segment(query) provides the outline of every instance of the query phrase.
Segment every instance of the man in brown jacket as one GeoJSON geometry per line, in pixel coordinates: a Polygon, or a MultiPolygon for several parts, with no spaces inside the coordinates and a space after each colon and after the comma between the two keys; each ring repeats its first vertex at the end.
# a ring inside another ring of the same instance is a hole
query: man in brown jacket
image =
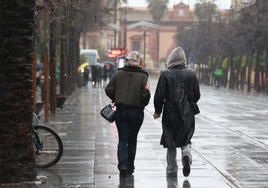
{"type": "Polygon", "coordinates": [[[115,120],[118,132],[119,137],[118,152],[118,168],[120,172],[120,179],[132,174],[135,168],[134,163],[136,151],[137,139],[138,133],[142,124],[144,117],[144,107],[148,104],[150,99],[150,95],[149,86],[150,86],[149,79],[147,72],[142,70],[142,56],[138,51],[134,51],[129,53],[124,67],[117,70],[106,87],[105,90],[107,95],[115,104],[117,108],[115,114],[115,120]]]}

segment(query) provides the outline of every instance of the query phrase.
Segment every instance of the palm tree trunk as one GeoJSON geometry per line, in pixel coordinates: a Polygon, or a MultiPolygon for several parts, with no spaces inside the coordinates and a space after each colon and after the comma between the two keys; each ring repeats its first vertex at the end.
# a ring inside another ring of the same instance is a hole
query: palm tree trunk
{"type": "Polygon", "coordinates": [[[17,0],[0,0],[0,42],[3,50],[0,51],[0,75],[1,79],[0,86],[0,123],[0,146],[1,150],[0,155],[0,183],[15,183],[27,181],[34,181],[36,178],[35,158],[34,153],[32,135],[33,131],[32,120],[33,115],[32,98],[32,60],[33,46],[31,38],[33,33],[34,12],[35,0],[29,0],[25,1],[17,0]]]}

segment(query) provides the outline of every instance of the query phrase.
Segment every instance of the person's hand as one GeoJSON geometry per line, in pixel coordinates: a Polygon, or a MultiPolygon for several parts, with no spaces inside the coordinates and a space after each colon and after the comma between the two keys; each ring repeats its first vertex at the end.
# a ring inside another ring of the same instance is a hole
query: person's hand
{"type": "Polygon", "coordinates": [[[154,119],[156,119],[160,117],[160,114],[156,114],[155,111],[153,115],[154,119]]]}

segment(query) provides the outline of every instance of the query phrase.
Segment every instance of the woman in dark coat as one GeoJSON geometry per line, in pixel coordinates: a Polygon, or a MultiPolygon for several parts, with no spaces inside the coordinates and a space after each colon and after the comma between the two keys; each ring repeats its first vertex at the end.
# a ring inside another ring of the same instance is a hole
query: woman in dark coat
{"type": "Polygon", "coordinates": [[[195,127],[195,113],[193,108],[198,106],[196,104],[200,97],[199,84],[195,72],[191,69],[185,66],[186,59],[185,54],[182,48],[178,47],[172,51],[167,60],[167,70],[163,71],[159,79],[154,98],[155,111],[154,115],[154,119],[159,118],[163,108],[162,127],[163,132],[160,144],[167,149],[167,166],[166,170],[167,176],[177,176],[178,168],[176,158],[176,148],[181,147],[182,152],[183,174],[187,177],[190,173],[190,166],[192,162],[191,149],[191,139],[194,133],[195,127]]]}
{"type": "Polygon", "coordinates": [[[118,150],[118,168],[120,172],[120,179],[133,174],[135,168],[134,164],[136,152],[137,140],[138,134],[143,122],[144,116],[144,107],[149,104],[150,97],[150,93],[149,89],[150,85],[150,81],[148,75],[148,73],[142,70],[143,60],[142,55],[136,51],[131,51],[126,59],[125,64],[123,68],[119,68],[112,77],[105,89],[107,96],[115,103],[116,109],[115,116],[115,120],[118,132],[119,137],[118,150]]]}

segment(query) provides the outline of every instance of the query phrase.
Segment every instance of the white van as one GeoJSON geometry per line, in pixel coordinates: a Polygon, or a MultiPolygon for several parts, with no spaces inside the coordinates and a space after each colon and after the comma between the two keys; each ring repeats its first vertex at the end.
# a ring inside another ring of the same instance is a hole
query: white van
{"type": "Polygon", "coordinates": [[[94,49],[82,49],[84,50],[80,50],[80,55],[82,55],[86,57],[86,62],[90,63],[89,64],[88,68],[89,70],[89,81],[93,80],[92,79],[91,67],[89,66],[97,62],[98,57],[99,59],[98,52],[98,51],[94,49]]]}
{"type": "Polygon", "coordinates": [[[97,62],[98,56],[98,51],[94,49],[82,49],[84,50],[80,50],[80,55],[83,55],[88,59],[85,61],[89,63],[89,66],[92,65],[92,64],[97,62]]]}

